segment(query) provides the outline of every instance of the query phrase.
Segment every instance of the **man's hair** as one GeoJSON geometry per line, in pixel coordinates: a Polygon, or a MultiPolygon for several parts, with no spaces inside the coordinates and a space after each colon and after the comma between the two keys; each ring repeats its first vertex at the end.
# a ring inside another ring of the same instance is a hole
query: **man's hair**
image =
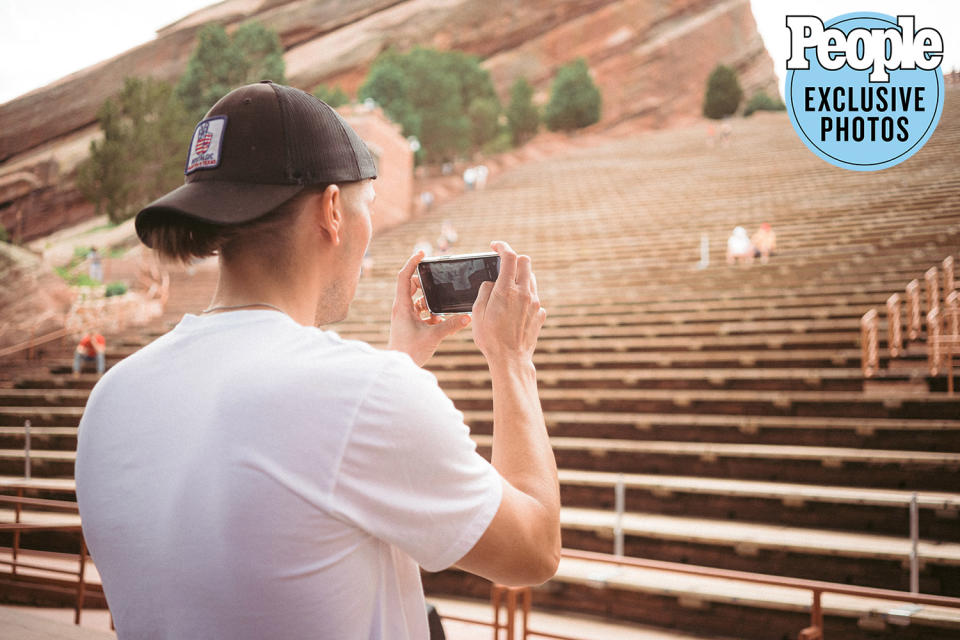
{"type": "Polygon", "coordinates": [[[294,219],[301,210],[305,201],[311,196],[322,194],[328,185],[311,185],[269,212],[249,222],[235,225],[221,225],[188,217],[172,212],[165,215],[155,215],[143,226],[142,236],[146,243],[157,251],[161,258],[187,263],[196,258],[200,259],[216,255],[229,258],[249,248],[255,248],[258,254],[285,263],[294,219]]]}

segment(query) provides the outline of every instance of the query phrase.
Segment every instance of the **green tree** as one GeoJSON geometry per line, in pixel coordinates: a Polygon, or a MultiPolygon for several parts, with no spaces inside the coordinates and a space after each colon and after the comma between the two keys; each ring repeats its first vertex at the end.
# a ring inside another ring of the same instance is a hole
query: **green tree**
{"type": "Polygon", "coordinates": [[[10,243],[10,237],[8,232],[4,225],[0,224],[0,242],[5,242],[10,243]]]}
{"type": "Polygon", "coordinates": [[[759,91],[753,95],[747,103],[743,113],[744,117],[749,116],[756,111],[774,111],[785,110],[785,104],[778,98],[771,97],[763,91],[759,91]]]}
{"type": "Polygon", "coordinates": [[[214,103],[231,90],[245,84],[268,79],[278,83],[285,83],[285,64],[283,60],[283,49],[276,33],[256,21],[242,24],[230,37],[221,25],[206,25],[199,32],[198,43],[178,84],[176,91],[194,122],[199,121],[214,103]]]}
{"type": "Polygon", "coordinates": [[[472,143],[475,148],[481,148],[496,137],[500,130],[499,118],[500,114],[500,105],[494,99],[483,97],[472,100],[468,109],[468,117],[470,121],[472,143]]]}
{"type": "Polygon", "coordinates": [[[406,53],[387,51],[376,59],[358,95],[362,99],[370,98],[377,102],[392,119],[400,124],[405,136],[415,136],[420,142],[424,158],[430,162],[449,160],[496,137],[500,107],[489,73],[481,68],[477,58],[458,52],[446,52],[418,47],[406,53]]]}
{"type": "Polygon", "coordinates": [[[322,84],[314,88],[313,95],[335,109],[349,103],[350,99],[347,93],[338,85],[332,88],[322,84]]]}
{"type": "Polygon", "coordinates": [[[602,101],[600,92],[591,78],[587,64],[582,57],[558,69],[552,84],[550,100],[545,109],[544,120],[550,130],[569,130],[586,127],[599,121],[602,101]]]}
{"type": "Polygon", "coordinates": [[[706,93],[704,101],[703,112],[706,117],[714,119],[720,119],[735,113],[742,99],[743,95],[736,73],[733,69],[724,65],[718,65],[711,73],[708,79],[706,93]]]}
{"type": "Polygon", "coordinates": [[[184,143],[189,139],[191,127],[190,120],[170,85],[150,78],[127,78],[119,95],[105,101],[97,115],[104,139],[91,142],[90,156],[79,165],[77,183],[82,194],[94,204],[98,213],[107,213],[111,221],[118,222],[128,218],[151,200],[177,186],[183,179],[184,143]]]}
{"type": "Polygon", "coordinates": [[[532,103],[533,87],[521,76],[514,83],[511,89],[510,102],[506,110],[506,116],[511,139],[515,146],[519,146],[536,134],[539,127],[540,119],[538,108],[532,103]]]}

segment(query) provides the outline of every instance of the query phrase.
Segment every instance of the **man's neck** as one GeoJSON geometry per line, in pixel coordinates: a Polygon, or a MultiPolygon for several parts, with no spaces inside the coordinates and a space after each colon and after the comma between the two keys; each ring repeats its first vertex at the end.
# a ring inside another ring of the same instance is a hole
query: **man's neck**
{"type": "Polygon", "coordinates": [[[318,290],[302,278],[274,278],[267,274],[267,270],[251,265],[227,265],[221,260],[217,288],[209,306],[210,313],[229,312],[235,307],[256,309],[258,305],[266,305],[259,308],[275,308],[281,310],[299,324],[313,327],[318,300],[317,295],[310,292],[318,290]]]}

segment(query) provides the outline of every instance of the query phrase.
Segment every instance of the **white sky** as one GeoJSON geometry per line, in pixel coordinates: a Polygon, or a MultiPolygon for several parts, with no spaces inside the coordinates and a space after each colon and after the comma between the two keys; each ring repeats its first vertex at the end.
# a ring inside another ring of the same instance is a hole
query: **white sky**
{"type": "MultiPolygon", "coordinates": [[[[155,31],[203,6],[214,4],[213,0],[0,0],[0,104],[92,64],[109,58],[153,38],[155,31]]],[[[898,11],[915,15],[917,28],[931,26],[940,31],[945,43],[944,72],[960,67],[960,2],[955,0],[854,0],[751,0],[758,27],[771,56],[782,87],[789,39],[784,16],[792,14],[818,15],[824,20],[849,12],[865,10],[896,16],[898,11]]]]}

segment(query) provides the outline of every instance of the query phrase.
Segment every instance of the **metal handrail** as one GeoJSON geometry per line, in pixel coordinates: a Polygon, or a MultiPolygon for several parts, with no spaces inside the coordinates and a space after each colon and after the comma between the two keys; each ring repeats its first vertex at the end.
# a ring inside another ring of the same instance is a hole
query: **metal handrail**
{"type": "MultiPolygon", "coordinates": [[[[807,590],[811,592],[812,600],[810,610],[811,624],[799,632],[798,639],[803,640],[824,640],[822,594],[827,593],[946,607],[960,608],[960,598],[898,591],[894,590],[764,574],[631,557],[610,555],[596,552],[567,549],[562,549],[562,558],[596,562],[615,565],[767,585],[807,590]]],[[[501,629],[506,631],[508,640],[513,640],[518,602],[522,603],[520,610],[523,614],[519,638],[525,640],[531,636],[561,640],[580,640],[573,637],[529,629],[528,620],[532,599],[532,590],[528,587],[509,587],[494,585],[491,594],[491,603],[494,609],[494,621],[490,622],[454,616],[440,616],[445,619],[494,627],[495,638],[501,629]],[[502,600],[506,605],[507,611],[506,622],[501,625],[499,612],[502,600]]]]}
{"type": "MultiPolygon", "coordinates": [[[[20,521],[23,506],[41,506],[46,508],[78,513],[78,506],[76,502],[29,498],[23,496],[24,487],[17,487],[17,496],[0,495],[0,503],[15,504],[15,523],[0,523],[0,531],[13,532],[13,546],[11,550],[12,561],[0,560],[0,565],[11,566],[11,576],[16,578],[18,568],[23,568],[76,576],[77,580],[74,609],[75,613],[74,623],[79,626],[84,602],[86,589],[85,576],[88,552],[80,523],[24,523],[20,521]],[[78,569],[74,571],[36,565],[19,561],[21,533],[40,531],[72,531],[81,533],[81,544],[78,569]]],[[[58,588],[38,583],[30,585],[35,588],[53,590],[58,588]]]]}
{"type": "Polygon", "coordinates": [[[64,337],[69,333],[66,328],[62,328],[38,337],[33,337],[23,342],[0,350],[0,358],[5,357],[26,349],[32,350],[36,346],[64,337]]]}

